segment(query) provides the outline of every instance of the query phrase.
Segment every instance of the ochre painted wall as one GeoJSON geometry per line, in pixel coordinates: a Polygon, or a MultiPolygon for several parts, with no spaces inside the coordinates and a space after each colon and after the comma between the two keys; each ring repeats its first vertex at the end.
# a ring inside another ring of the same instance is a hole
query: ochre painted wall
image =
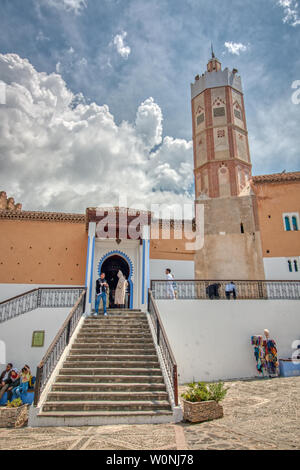
{"type": "Polygon", "coordinates": [[[84,285],[85,281],[87,246],[87,235],[85,223],[56,222],[50,221],[6,220],[0,220],[0,283],[33,284],[84,285]]]}
{"type": "Polygon", "coordinates": [[[174,239],[174,229],[170,227],[170,239],[164,239],[161,228],[159,234],[159,239],[152,239],[150,242],[150,259],[182,260],[189,261],[194,261],[194,251],[185,249],[188,242],[190,244],[194,241],[192,237],[194,235],[187,229],[183,228],[182,233],[182,239],[174,239]],[[185,237],[185,233],[188,233],[189,239],[185,237]]]}
{"type": "Polygon", "coordinates": [[[257,198],[259,219],[263,253],[263,257],[279,257],[300,256],[300,231],[285,231],[283,219],[283,214],[297,212],[300,214],[300,182],[296,181],[294,182],[266,183],[255,183],[254,188],[257,198]]]}

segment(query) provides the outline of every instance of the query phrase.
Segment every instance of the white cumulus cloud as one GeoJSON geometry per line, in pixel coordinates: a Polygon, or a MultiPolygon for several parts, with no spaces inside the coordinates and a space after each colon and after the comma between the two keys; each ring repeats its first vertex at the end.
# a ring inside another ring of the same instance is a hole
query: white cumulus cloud
{"type": "Polygon", "coordinates": [[[239,55],[241,51],[242,52],[245,52],[248,48],[249,47],[241,43],[237,43],[233,42],[229,41],[231,42],[225,42],[225,44],[224,44],[230,54],[239,55]]]}
{"type": "Polygon", "coordinates": [[[170,137],[162,139],[163,127],[162,111],[153,98],[146,99],[138,108],[135,123],[124,121],[118,126],[107,105],[87,104],[83,96],[74,95],[58,73],[49,74],[38,72],[28,61],[14,54],[0,55],[0,76],[5,85],[6,97],[5,104],[0,104],[0,190],[5,190],[23,204],[23,208],[29,210],[53,210],[82,212],[89,206],[108,204],[119,204],[119,196],[126,196],[129,205],[159,203],[170,205],[193,201],[193,175],[192,142],[170,137]]]}
{"type": "Polygon", "coordinates": [[[37,0],[39,4],[42,4],[61,9],[68,11],[74,12],[75,14],[79,14],[83,9],[87,7],[87,0],[37,0]]]}
{"type": "Polygon", "coordinates": [[[284,15],[283,18],[283,22],[286,23],[290,24],[295,27],[296,26],[300,24],[300,17],[299,6],[298,1],[294,0],[278,0],[277,3],[279,6],[283,8],[284,15]]]}
{"type": "Polygon", "coordinates": [[[137,112],[136,123],[136,129],[138,134],[142,139],[146,147],[150,150],[155,146],[161,143],[162,139],[162,133],[163,129],[162,125],[163,119],[161,108],[155,103],[153,98],[151,97],[144,101],[139,107],[137,112]]]}
{"type": "Polygon", "coordinates": [[[117,51],[121,56],[123,58],[127,60],[131,52],[131,48],[127,45],[125,45],[125,38],[127,37],[127,33],[126,31],[120,32],[122,33],[116,35],[113,40],[113,43],[116,48],[117,51]]]}

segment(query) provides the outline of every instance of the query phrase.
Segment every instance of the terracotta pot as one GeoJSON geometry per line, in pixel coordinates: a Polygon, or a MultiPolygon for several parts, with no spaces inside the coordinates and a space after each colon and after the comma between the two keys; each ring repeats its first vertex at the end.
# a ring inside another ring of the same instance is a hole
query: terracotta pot
{"type": "Polygon", "coordinates": [[[221,418],[223,417],[223,408],[220,404],[215,401],[190,402],[183,399],[184,420],[194,423],[208,421],[221,418]]]}

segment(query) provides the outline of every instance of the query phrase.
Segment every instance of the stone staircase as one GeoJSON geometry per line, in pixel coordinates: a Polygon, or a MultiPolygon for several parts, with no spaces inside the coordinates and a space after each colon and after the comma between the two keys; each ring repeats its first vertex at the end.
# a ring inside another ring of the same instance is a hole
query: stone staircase
{"type": "Polygon", "coordinates": [[[139,311],[122,310],[109,312],[108,318],[103,316],[86,318],[50,390],[38,416],[51,425],[81,425],[129,423],[170,422],[173,414],[159,362],[146,315],[139,311]]]}

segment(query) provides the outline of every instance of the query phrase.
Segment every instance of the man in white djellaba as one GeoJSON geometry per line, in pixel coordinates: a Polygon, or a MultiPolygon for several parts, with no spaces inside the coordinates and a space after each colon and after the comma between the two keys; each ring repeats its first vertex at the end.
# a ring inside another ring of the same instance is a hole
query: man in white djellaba
{"type": "Polygon", "coordinates": [[[125,308],[125,302],[126,290],[128,283],[121,270],[119,270],[117,275],[119,279],[116,289],[115,294],[115,305],[117,305],[123,308],[125,308]]]}
{"type": "Polygon", "coordinates": [[[171,269],[167,268],[165,272],[167,281],[167,298],[174,299],[175,299],[175,295],[174,288],[173,283],[174,285],[174,277],[171,273],[171,269]]]}

